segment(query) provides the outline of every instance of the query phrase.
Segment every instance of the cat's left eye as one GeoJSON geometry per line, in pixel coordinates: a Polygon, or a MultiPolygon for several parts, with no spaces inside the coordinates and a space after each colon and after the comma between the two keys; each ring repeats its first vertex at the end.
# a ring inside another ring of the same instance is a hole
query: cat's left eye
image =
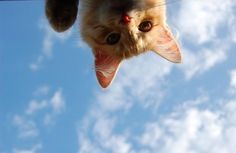
{"type": "Polygon", "coordinates": [[[140,24],[138,28],[140,31],[144,32],[148,32],[152,29],[152,25],[153,26],[151,21],[144,21],[141,23],[140,24]]]}
{"type": "Polygon", "coordinates": [[[114,45],[119,42],[120,38],[121,37],[119,33],[111,33],[111,35],[110,33],[106,39],[106,43],[109,45],[114,45]]]}

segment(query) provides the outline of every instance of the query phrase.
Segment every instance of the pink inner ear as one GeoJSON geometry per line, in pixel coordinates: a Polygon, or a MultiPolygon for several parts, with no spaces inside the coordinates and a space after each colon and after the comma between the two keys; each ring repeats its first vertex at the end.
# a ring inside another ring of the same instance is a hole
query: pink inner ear
{"type": "Polygon", "coordinates": [[[100,85],[104,88],[108,87],[111,83],[115,76],[120,64],[122,60],[120,58],[110,55],[101,53],[103,52],[101,51],[96,51],[95,58],[95,69],[97,78],[100,85]]]}
{"type": "Polygon", "coordinates": [[[176,63],[180,63],[181,61],[181,55],[179,47],[175,39],[172,34],[168,28],[169,27],[160,27],[158,31],[157,32],[157,38],[156,42],[153,42],[153,46],[152,50],[157,53],[164,58],[172,62],[176,63]]]}

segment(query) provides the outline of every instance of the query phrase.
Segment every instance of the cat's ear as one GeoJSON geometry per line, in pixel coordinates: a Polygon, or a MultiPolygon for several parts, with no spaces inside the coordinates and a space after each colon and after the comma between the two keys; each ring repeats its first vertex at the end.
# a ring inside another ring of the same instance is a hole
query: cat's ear
{"type": "Polygon", "coordinates": [[[102,53],[101,51],[95,51],[95,68],[96,74],[98,81],[102,88],[107,88],[111,83],[115,77],[117,72],[119,68],[119,66],[122,60],[121,58],[114,56],[102,53]]]}
{"type": "Polygon", "coordinates": [[[156,34],[157,34],[155,38],[156,38],[153,42],[151,50],[158,54],[164,58],[172,62],[176,63],[180,63],[181,61],[181,55],[179,46],[175,39],[170,30],[167,26],[159,26],[156,34]]]}

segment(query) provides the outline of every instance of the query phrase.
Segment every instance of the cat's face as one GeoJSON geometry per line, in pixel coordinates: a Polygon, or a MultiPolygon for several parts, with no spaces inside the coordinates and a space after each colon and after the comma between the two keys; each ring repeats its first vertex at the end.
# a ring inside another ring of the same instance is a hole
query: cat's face
{"type": "Polygon", "coordinates": [[[84,40],[89,44],[93,51],[95,58],[95,68],[97,77],[100,84],[104,88],[108,86],[113,79],[122,60],[142,53],[150,50],[155,52],[170,61],[177,63],[181,61],[181,57],[178,46],[166,23],[165,6],[165,0],[82,0],[82,10],[80,14],[81,19],[81,34],[84,40]]]}
{"type": "MultiPolygon", "coordinates": [[[[79,15],[81,18],[81,33],[84,40],[89,44],[93,51],[95,58],[95,67],[97,79],[102,87],[106,88],[112,81],[122,60],[142,53],[148,51],[153,51],[163,57],[172,62],[181,62],[181,56],[179,48],[166,23],[165,8],[165,0],[80,0],[82,2],[81,11],[79,15]]],[[[51,25],[56,31],[61,32],[67,30],[74,22],[77,15],[77,8],[79,0],[50,0],[46,0],[46,15],[51,25]]]]}
{"type": "Polygon", "coordinates": [[[151,50],[151,43],[153,38],[158,35],[157,33],[160,29],[161,26],[165,26],[165,5],[159,6],[164,3],[164,0],[84,0],[84,6],[82,12],[82,19],[81,32],[84,39],[93,49],[94,53],[98,50],[123,58],[127,58],[132,56],[137,55],[147,50],[151,50]]]}

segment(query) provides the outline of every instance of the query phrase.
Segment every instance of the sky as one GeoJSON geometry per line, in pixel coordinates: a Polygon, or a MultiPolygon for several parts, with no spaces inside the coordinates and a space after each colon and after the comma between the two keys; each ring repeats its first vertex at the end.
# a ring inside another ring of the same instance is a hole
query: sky
{"type": "Polygon", "coordinates": [[[150,52],[123,62],[113,84],[107,89],[102,89],[97,82],[93,66],[94,60],[90,49],[80,38],[78,21],[70,30],[60,34],[53,31],[48,24],[44,14],[44,1],[0,2],[0,153],[149,153],[235,153],[236,139],[236,56],[235,52],[236,44],[236,0],[181,0],[167,6],[168,24],[174,32],[180,44],[184,62],[180,64],[173,64],[150,52]]]}

